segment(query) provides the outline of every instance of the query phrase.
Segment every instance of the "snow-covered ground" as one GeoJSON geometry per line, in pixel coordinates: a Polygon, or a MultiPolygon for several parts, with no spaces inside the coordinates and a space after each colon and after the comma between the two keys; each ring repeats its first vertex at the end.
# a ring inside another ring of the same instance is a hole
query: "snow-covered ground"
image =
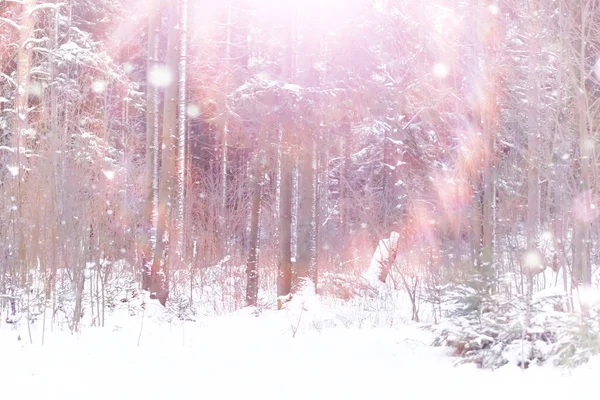
{"type": "Polygon", "coordinates": [[[524,373],[516,366],[507,366],[495,371],[483,371],[469,365],[455,366],[446,349],[428,347],[431,338],[416,325],[397,322],[393,327],[346,327],[336,322],[335,317],[325,315],[310,304],[301,311],[297,304],[293,304],[285,311],[265,311],[257,318],[248,308],[228,316],[200,318],[195,322],[166,321],[158,305],[149,305],[143,318],[113,315],[104,328],[85,328],[76,336],[64,331],[46,332],[45,345],[41,345],[39,327],[33,326],[32,335],[34,343],[30,345],[26,327],[20,326],[20,333],[6,325],[0,326],[0,399],[104,399],[179,399],[198,398],[221,399],[338,399],[526,399],[531,398],[556,399],[575,398],[579,400],[599,398],[595,377],[600,369],[600,362],[596,360],[569,373],[550,367],[533,367],[524,373]]]}

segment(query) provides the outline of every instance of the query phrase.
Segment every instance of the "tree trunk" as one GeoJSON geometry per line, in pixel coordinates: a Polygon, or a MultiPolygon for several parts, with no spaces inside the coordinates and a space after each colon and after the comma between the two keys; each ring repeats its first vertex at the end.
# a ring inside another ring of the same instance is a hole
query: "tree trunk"
{"type": "MultiPolygon", "coordinates": [[[[527,159],[526,157],[528,175],[527,184],[527,224],[526,228],[527,246],[527,251],[534,251],[537,247],[537,239],[539,219],[538,211],[539,209],[539,166],[541,165],[539,161],[539,123],[538,118],[539,96],[537,81],[537,55],[539,51],[539,42],[537,38],[536,20],[531,23],[532,28],[529,37],[529,56],[528,73],[529,87],[527,93],[528,106],[527,113],[527,159]]],[[[527,288],[527,310],[526,314],[525,327],[528,328],[531,320],[531,302],[533,294],[533,276],[532,271],[526,271],[528,283],[527,288]]],[[[530,4],[532,18],[537,18],[537,10],[535,5],[532,1],[530,4]]],[[[524,268],[531,268],[532,266],[526,266],[524,268]]]]}
{"type": "Polygon", "coordinates": [[[286,126],[283,131],[281,147],[280,185],[279,224],[279,243],[278,266],[278,285],[277,296],[284,296],[290,293],[291,289],[292,268],[291,261],[291,238],[292,216],[292,157],[290,153],[291,134],[290,128],[286,126]]]}
{"type": "Polygon", "coordinates": [[[22,194],[23,174],[23,160],[21,154],[24,146],[23,139],[24,134],[28,127],[29,92],[30,80],[30,74],[32,66],[32,50],[33,44],[28,42],[33,38],[35,22],[32,12],[37,0],[23,0],[23,10],[21,15],[17,59],[16,87],[13,126],[13,135],[12,139],[15,157],[15,164],[12,168],[16,171],[14,178],[14,186],[15,216],[14,220],[17,240],[17,253],[16,268],[20,273],[21,284],[25,286],[27,279],[27,247],[25,241],[25,224],[23,216],[23,198],[22,194]]]}
{"type": "MultiPolygon", "coordinates": [[[[590,240],[590,225],[594,212],[592,208],[592,160],[594,156],[594,141],[590,140],[589,129],[590,119],[586,85],[588,77],[586,54],[586,37],[582,34],[577,52],[578,57],[577,61],[576,103],[578,112],[577,117],[579,138],[580,166],[580,195],[581,201],[575,213],[575,217],[573,237],[573,285],[591,285],[590,240]]],[[[591,10],[586,6],[581,8],[581,32],[587,32],[591,10]]]]}
{"type": "MultiPolygon", "coordinates": [[[[169,232],[173,231],[168,221],[172,215],[170,207],[173,197],[173,189],[175,170],[175,157],[174,140],[177,130],[177,79],[172,79],[165,89],[164,96],[163,125],[162,139],[161,168],[159,183],[158,214],[157,226],[156,245],[151,273],[151,298],[157,298],[164,306],[168,297],[168,280],[169,256],[173,249],[169,245],[169,232]]],[[[177,20],[176,8],[170,5],[168,23],[169,27],[166,59],[167,63],[167,70],[175,76],[178,68],[178,45],[179,37],[176,30],[177,20]]]]}
{"type": "Polygon", "coordinates": [[[299,148],[301,152],[299,170],[300,174],[299,179],[299,202],[297,243],[298,255],[294,270],[294,278],[297,279],[308,277],[312,257],[313,241],[313,219],[314,215],[313,211],[314,203],[313,174],[313,139],[311,130],[309,129],[303,133],[299,148]]]}
{"type": "Polygon", "coordinates": [[[247,276],[246,301],[248,306],[256,306],[258,297],[258,287],[259,283],[258,264],[259,232],[260,212],[261,206],[262,184],[262,169],[260,163],[261,154],[257,154],[254,164],[253,190],[251,211],[251,215],[249,239],[249,252],[246,272],[247,276]]]}
{"type": "Polygon", "coordinates": [[[156,170],[158,166],[157,159],[158,145],[157,141],[158,137],[158,89],[151,84],[150,77],[154,69],[158,64],[158,27],[160,12],[160,0],[156,0],[149,9],[148,32],[147,76],[146,138],[145,179],[146,201],[142,236],[142,290],[150,290],[152,253],[156,238],[152,236],[152,231],[155,226],[154,222],[155,216],[157,188],[155,184],[156,170]]]}
{"type": "Polygon", "coordinates": [[[179,0],[180,21],[179,26],[180,35],[179,54],[179,71],[178,94],[178,143],[177,166],[177,212],[175,224],[176,238],[175,237],[176,251],[176,262],[179,268],[182,267],[184,260],[184,225],[185,203],[185,179],[186,137],[186,109],[187,105],[186,92],[187,78],[186,74],[187,60],[187,0],[179,0]]]}
{"type": "MultiPolygon", "coordinates": [[[[227,180],[228,170],[228,147],[229,123],[227,96],[224,101],[224,108],[225,120],[223,124],[221,143],[221,158],[220,201],[219,232],[222,239],[223,250],[228,253],[229,241],[227,234],[227,190],[228,184],[227,180]]],[[[230,83],[230,75],[229,71],[230,67],[231,51],[232,15],[232,11],[231,0],[227,1],[227,28],[225,48],[225,90],[228,91],[230,83]]]]}
{"type": "MultiPolygon", "coordinates": [[[[281,149],[280,179],[279,230],[278,271],[277,296],[285,296],[289,294],[291,290],[292,273],[291,254],[292,222],[292,202],[293,182],[292,175],[294,166],[291,151],[293,136],[291,128],[291,121],[284,121],[283,127],[282,138],[280,145],[281,149]]],[[[283,63],[283,77],[290,83],[294,77],[294,34],[293,13],[290,12],[288,24],[288,34],[286,48],[283,63]]]]}

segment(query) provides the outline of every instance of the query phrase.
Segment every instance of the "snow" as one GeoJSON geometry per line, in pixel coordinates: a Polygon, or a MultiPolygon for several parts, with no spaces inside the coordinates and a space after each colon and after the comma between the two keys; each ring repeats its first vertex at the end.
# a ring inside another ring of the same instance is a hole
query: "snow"
{"type": "Polygon", "coordinates": [[[462,400],[480,399],[484,392],[486,399],[529,398],[590,400],[598,398],[594,378],[600,363],[598,359],[569,373],[550,367],[532,367],[524,372],[514,365],[503,367],[495,371],[478,370],[472,365],[455,366],[446,349],[427,346],[432,338],[417,325],[397,323],[390,327],[369,327],[357,328],[340,326],[313,298],[293,300],[282,311],[266,310],[257,317],[254,309],[243,309],[227,316],[199,318],[196,322],[169,321],[158,304],[149,302],[143,316],[112,315],[104,328],[84,328],[80,334],[72,335],[55,327],[53,332],[47,329],[43,346],[39,326],[32,325],[33,344],[29,344],[26,326],[17,332],[5,324],[0,327],[0,349],[4,362],[0,364],[0,374],[3,382],[2,399],[44,398],[49,399],[117,399],[134,398],[157,399],[186,399],[200,396],[223,399],[243,398],[278,399],[330,398],[419,399],[457,398],[462,400]]]}
{"type": "Polygon", "coordinates": [[[293,84],[287,83],[283,85],[283,89],[289,91],[294,92],[297,94],[298,94],[302,91],[302,87],[296,84],[293,84]]]}
{"type": "Polygon", "coordinates": [[[397,232],[391,232],[390,237],[380,240],[378,245],[372,257],[369,267],[366,272],[364,278],[374,287],[379,286],[379,278],[385,263],[393,262],[395,255],[391,254],[397,249],[400,236],[397,232]],[[393,260],[390,260],[391,256],[393,260]]]}
{"type": "Polygon", "coordinates": [[[6,166],[9,171],[10,174],[14,177],[18,176],[19,172],[19,170],[18,166],[12,166],[8,165],[6,166]]]}
{"type": "Polygon", "coordinates": [[[599,58],[594,65],[593,70],[594,73],[596,77],[596,79],[600,80],[600,58],[599,58]]]}

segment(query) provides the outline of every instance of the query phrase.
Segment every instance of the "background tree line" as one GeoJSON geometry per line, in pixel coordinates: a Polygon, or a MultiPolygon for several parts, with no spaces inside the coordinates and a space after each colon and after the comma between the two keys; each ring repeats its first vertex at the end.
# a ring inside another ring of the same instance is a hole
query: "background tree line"
{"type": "MultiPolygon", "coordinates": [[[[511,297],[557,286],[570,293],[593,282],[598,256],[597,138],[599,66],[597,1],[538,0],[485,2],[481,0],[350,0],[343,4],[303,2],[237,0],[215,1],[70,1],[8,0],[0,2],[0,249],[0,307],[9,318],[25,310],[65,311],[75,329],[85,307],[102,323],[105,307],[125,277],[162,301],[208,295],[218,311],[265,304],[288,294],[307,277],[324,293],[338,291],[341,282],[353,282],[344,293],[355,291],[379,240],[399,232],[394,265],[381,278],[412,293],[474,280],[481,291],[511,297]],[[539,275],[527,269],[534,251],[546,269],[539,275]]],[[[570,296],[563,309],[578,308],[570,296]]]]}

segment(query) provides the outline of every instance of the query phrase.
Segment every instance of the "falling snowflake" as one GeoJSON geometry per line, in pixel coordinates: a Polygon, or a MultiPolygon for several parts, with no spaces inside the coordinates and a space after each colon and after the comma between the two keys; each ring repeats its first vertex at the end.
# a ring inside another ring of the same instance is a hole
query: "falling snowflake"
{"type": "Polygon", "coordinates": [[[29,85],[27,89],[29,96],[41,98],[43,94],[43,89],[42,85],[39,81],[35,80],[32,80],[29,85]]]}
{"type": "Polygon", "coordinates": [[[595,140],[593,139],[587,139],[583,141],[582,145],[585,149],[590,151],[594,149],[595,147],[595,140]]]}
{"type": "Polygon", "coordinates": [[[200,115],[200,111],[198,106],[194,104],[190,104],[187,108],[187,113],[188,117],[193,118],[195,118],[199,116],[200,115]]]}
{"type": "Polygon", "coordinates": [[[499,12],[499,7],[495,4],[490,4],[488,7],[489,12],[494,15],[497,15],[499,12]]]}
{"type": "Polygon", "coordinates": [[[535,250],[530,250],[525,254],[524,259],[524,266],[530,273],[534,274],[538,274],[544,270],[544,261],[542,256],[539,251],[535,250]]]}
{"type": "Polygon", "coordinates": [[[158,65],[153,67],[151,71],[150,70],[149,80],[152,85],[158,87],[165,87],[169,85],[173,82],[173,75],[171,71],[164,65],[158,65]]]}
{"type": "Polygon", "coordinates": [[[132,72],[133,70],[133,65],[131,63],[127,62],[126,61],[123,65],[123,68],[124,72],[128,73],[128,74],[132,72]]]}
{"type": "Polygon", "coordinates": [[[449,72],[449,68],[447,64],[440,62],[433,65],[433,75],[439,78],[444,78],[448,76],[449,72]]]}
{"type": "Polygon", "coordinates": [[[92,83],[92,90],[96,93],[101,93],[105,91],[106,87],[106,82],[101,80],[97,80],[92,83]]]}
{"type": "Polygon", "coordinates": [[[12,176],[15,177],[19,175],[19,167],[17,166],[11,166],[7,165],[7,168],[12,176]]]}
{"type": "Polygon", "coordinates": [[[113,180],[115,176],[115,172],[114,171],[106,170],[102,170],[103,173],[108,180],[113,180]]]}
{"type": "Polygon", "coordinates": [[[579,300],[581,305],[588,308],[597,305],[600,301],[600,291],[596,290],[589,285],[583,285],[577,288],[577,293],[579,296],[579,300]]]}
{"type": "Polygon", "coordinates": [[[553,237],[552,232],[546,231],[544,232],[543,232],[541,236],[544,241],[550,241],[552,238],[553,237]]]}
{"type": "Polygon", "coordinates": [[[597,195],[590,190],[588,190],[581,193],[574,198],[573,203],[573,209],[574,217],[579,220],[585,222],[590,223],[599,217],[600,213],[596,205],[599,199],[597,195]]]}

